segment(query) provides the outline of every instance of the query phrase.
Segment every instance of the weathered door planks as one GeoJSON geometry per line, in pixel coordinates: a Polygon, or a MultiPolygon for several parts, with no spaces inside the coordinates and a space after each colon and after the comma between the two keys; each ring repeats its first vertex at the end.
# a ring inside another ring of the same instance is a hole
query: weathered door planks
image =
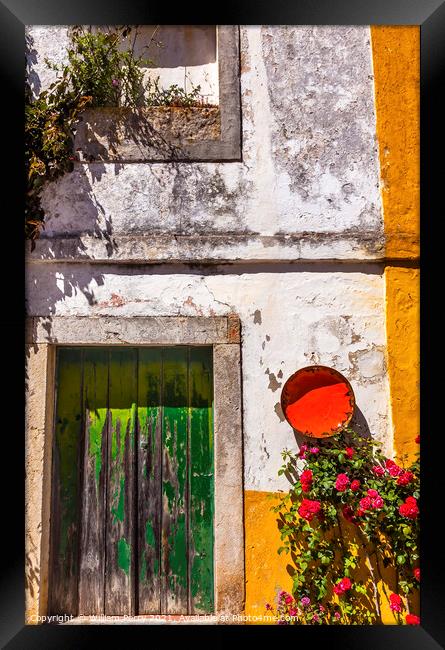
{"type": "Polygon", "coordinates": [[[78,605],[77,591],[78,577],[79,491],[79,477],[78,472],[80,465],[82,429],[82,368],[81,359],[82,351],[78,349],[67,349],[58,357],[56,382],[58,394],[56,406],[53,454],[53,511],[51,521],[51,546],[52,568],[50,579],[49,611],[55,614],[70,614],[77,611],[78,605]]]}
{"type": "Polygon", "coordinates": [[[105,528],[105,494],[106,490],[108,422],[107,414],[109,353],[107,349],[92,349],[84,350],[83,375],[84,432],[83,489],[83,503],[81,521],[79,596],[79,615],[100,614],[104,612],[105,528]]]}
{"type": "Polygon", "coordinates": [[[164,350],[163,365],[163,373],[162,470],[162,540],[161,551],[162,573],[161,608],[167,614],[180,614],[188,611],[187,528],[187,488],[188,416],[188,393],[187,348],[168,348],[164,350]]]}
{"type": "Polygon", "coordinates": [[[135,536],[136,526],[134,509],[135,505],[135,487],[134,480],[137,380],[137,349],[118,348],[110,353],[109,376],[109,415],[110,421],[108,443],[108,461],[106,538],[105,614],[116,615],[125,615],[134,614],[135,610],[134,588],[135,584],[135,536]]]}
{"type": "Polygon", "coordinates": [[[53,613],[129,615],[138,614],[183,614],[213,612],[213,373],[211,348],[177,346],[164,348],[62,348],[58,349],[57,380],[58,391],[54,443],[54,480],[51,543],[50,607],[53,613]]]}
{"type": "Polygon", "coordinates": [[[200,614],[213,611],[214,604],[213,571],[213,528],[214,500],[213,487],[214,483],[213,440],[213,374],[211,357],[206,348],[191,348],[189,362],[189,392],[190,418],[189,467],[190,485],[189,516],[190,520],[189,545],[190,606],[192,614],[200,614]]]}
{"type": "Polygon", "coordinates": [[[162,413],[161,404],[162,372],[162,348],[146,348],[139,351],[138,388],[138,559],[138,597],[139,611],[149,615],[161,612],[161,583],[160,578],[161,546],[161,465],[162,461],[161,454],[162,413]]]}

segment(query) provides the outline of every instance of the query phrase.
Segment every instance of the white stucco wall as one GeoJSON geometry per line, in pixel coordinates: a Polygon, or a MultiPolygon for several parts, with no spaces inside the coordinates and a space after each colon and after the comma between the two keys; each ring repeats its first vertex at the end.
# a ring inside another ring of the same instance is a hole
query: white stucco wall
{"type": "MultiPolygon", "coordinates": [[[[260,27],[241,27],[242,162],[122,164],[76,164],[74,171],[46,189],[43,203],[48,216],[42,238],[49,240],[46,253],[32,253],[26,274],[29,315],[221,315],[234,311],[240,315],[242,332],[243,416],[245,455],[245,489],[266,490],[287,489],[287,482],[277,478],[281,449],[296,445],[290,426],[284,421],[279,408],[280,389],[289,375],[300,367],[320,362],[344,373],[354,388],[358,409],[356,425],[384,442],[388,453],[393,449],[386,368],[384,283],[382,273],[383,230],[375,124],[369,27],[316,26],[260,27]],[[190,241],[191,254],[182,265],[171,265],[168,246],[163,265],[152,266],[155,257],[135,255],[140,241],[156,250],[159,236],[190,241]],[[58,237],[72,238],[82,259],[52,261],[58,237]],[[237,266],[191,266],[189,260],[229,259],[237,266]],[[195,237],[216,236],[205,248],[195,237]],[[332,258],[345,261],[323,264],[320,260],[332,258]],[[258,234],[271,237],[258,245],[258,234]],[[106,253],[95,254],[102,245],[106,253]]],[[[53,74],[44,67],[43,56],[63,61],[67,28],[31,27],[30,33],[34,40],[34,87],[47,85],[53,74]]]]}
{"type": "MultiPolygon", "coordinates": [[[[291,242],[295,254],[287,253],[285,259],[326,257],[326,246],[341,252],[336,257],[360,259],[381,257],[383,233],[375,123],[369,27],[315,26],[260,27],[250,26],[241,29],[242,162],[220,163],[146,163],[76,165],[75,171],[46,189],[44,200],[47,222],[43,237],[94,234],[99,237],[111,231],[115,237],[125,234],[163,233],[180,235],[217,234],[221,236],[221,247],[229,234],[241,237],[239,259],[245,254],[245,243],[257,234],[275,236],[262,256],[269,259],[282,259],[283,235],[309,235],[308,252],[298,255],[298,242],[291,242]]],[[[45,88],[54,74],[45,68],[44,57],[62,62],[67,44],[66,27],[32,27],[29,31],[34,43],[33,83],[35,87],[45,88]]],[[[230,256],[236,259],[236,250],[231,250],[230,256]]]]}
{"type": "MultiPolygon", "coordinates": [[[[226,274],[207,275],[157,267],[152,269],[61,266],[34,264],[28,268],[28,310],[30,315],[112,315],[117,316],[224,315],[232,311],[239,314],[242,325],[243,414],[245,449],[245,488],[267,490],[285,488],[286,481],[277,478],[281,449],[296,445],[292,430],[283,418],[279,408],[280,391],[285,380],[298,368],[315,362],[334,367],[351,381],[359,407],[374,438],[389,440],[388,389],[385,367],[384,286],[382,275],[373,268],[341,272],[321,267],[272,273],[244,269],[235,274],[228,268],[226,274]]],[[[364,426],[360,417],[357,424],[364,426]]]]}

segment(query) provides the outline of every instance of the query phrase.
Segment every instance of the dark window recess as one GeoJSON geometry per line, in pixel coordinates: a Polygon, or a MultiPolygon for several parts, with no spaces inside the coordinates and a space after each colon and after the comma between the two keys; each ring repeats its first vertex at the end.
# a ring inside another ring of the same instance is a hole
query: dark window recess
{"type": "Polygon", "coordinates": [[[121,108],[103,108],[86,110],[78,125],[74,143],[79,159],[83,162],[108,161],[133,162],[218,160],[225,161],[241,161],[240,63],[239,58],[239,26],[224,26],[215,26],[218,61],[219,106],[215,107],[150,107],[137,109],[121,108]]]}
{"type": "Polygon", "coordinates": [[[213,540],[214,485],[213,470],[213,382],[212,347],[175,347],[113,348],[59,348],[57,356],[56,411],[53,451],[53,465],[49,600],[51,613],[80,615],[205,614],[214,611],[213,540]]]}

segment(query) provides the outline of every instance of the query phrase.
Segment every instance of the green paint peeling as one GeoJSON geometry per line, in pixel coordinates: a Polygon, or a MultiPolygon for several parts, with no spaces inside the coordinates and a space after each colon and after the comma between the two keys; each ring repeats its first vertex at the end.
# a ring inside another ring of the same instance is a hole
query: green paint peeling
{"type": "Polygon", "coordinates": [[[168,507],[169,511],[171,511],[175,502],[175,492],[174,488],[169,481],[163,481],[163,492],[167,497],[168,503],[168,507]]]}
{"type": "Polygon", "coordinates": [[[140,582],[144,582],[146,580],[147,574],[147,568],[145,554],[142,557],[141,568],[139,578],[140,582]]]}
{"type": "Polygon", "coordinates": [[[176,576],[178,584],[182,587],[187,588],[187,577],[186,546],[186,527],[185,514],[180,514],[177,519],[176,526],[174,533],[169,540],[171,545],[169,560],[169,565],[172,575],[176,576]]]}
{"type": "MultiPolygon", "coordinates": [[[[134,401],[131,406],[130,419],[130,428],[131,432],[134,432],[136,427],[137,407],[137,405],[134,401]]],[[[135,437],[136,436],[132,435],[130,437],[130,445],[131,449],[134,449],[135,437]]],[[[123,448],[121,452],[123,456],[123,448]]]]}
{"type": "Polygon", "coordinates": [[[58,474],[55,478],[59,497],[60,508],[59,515],[59,534],[55,542],[55,551],[57,555],[59,578],[63,583],[65,576],[75,575],[77,565],[77,516],[79,496],[79,487],[77,483],[77,471],[79,459],[79,443],[81,439],[81,394],[79,390],[81,383],[81,355],[79,350],[61,349],[58,353],[58,360],[57,381],[59,389],[57,403],[55,435],[55,448],[54,452],[57,459],[58,474]]]}
{"type": "Polygon", "coordinates": [[[150,521],[148,520],[147,519],[145,530],[145,539],[147,544],[151,547],[155,548],[155,535],[153,527],[150,521]]]}
{"type": "Polygon", "coordinates": [[[98,489],[101,469],[102,467],[102,448],[103,432],[106,420],[107,408],[99,408],[101,409],[91,410],[88,411],[89,430],[89,454],[95,458],[95,474],[96,486],[98,489]]]}
{"type": "Polygon", "coordinates": [[[130,571],[131,555],[131,548],[129,544],[124,537],[121,537],[118,542],[118,564],[119,568],[123,570],[128,576],[130,571]]]}
{"type": "MultiPolygon", "coordinates": [[[[118,520],[122,522],[124,521],[125,499],[125,478],[123,475],[120,479],[119,499],[118,503],[117,508],[111,508],[111,511],[114,518],[114,521],[118,520]]],[[[116,499],[118,492],[117,490],[114,495],[115,499],[116,499]]]]}
{"type": "MultiPolygon", "coordinates": [[[[131,508],[133,487],[129,485],[126,470],[136,458],[133,452],[126,459],[126,450],[133,450],[136,442],[135,431],[139,429],[140,448],[138,452],[139,474],[131,480],[144,481],[144,498],[150,498],[154,490],[162,490],[162,507],[166,516],[161,518],[169,528],[160,531],[150,504],[140,513],[141,521],[133,523],[144,527],[138,537],[143,548],[139,548],[139,579],[150,598],[154,598],[164,567],[168,567],[168,572],[160,582],[167,590],[167,602],[190,603],[195,613],[206,613],[214,610],[213,596],[214,586],[213,565],[214,469],[212,349],[178,347],[104,352],[82,352],[88,363],[88,376],[84,381],[86,402],[89,475],[98,488],[105,467],[104,444],[108,443],[111,462],[105,484],[109,485],[108,515],[116,551],[114,571],[123,571],[129,578],[131,571],[131,546],[127,541],[131,536],[126,508],[126,488],[129,495],[131,508]],[[158,537],[161,533],[169,536],[159,549],[158,537]],[[188,560],[189,540],[192,559],[188,575],[188,560]],[[151,476],[163,477],[162,487],[151,476]],[[162,474],[158,472],[161,450],[162,454],[162,474]],[[105,434],[107,421],[110,425],[108,441],[105,434]],[[158,445],[157,434],[162,438],[162,450],[158,445]]],[[[71,363],[70,391],[72,404],[67,411],[58,413],[56,429],[56,451],[59,455],[60,544],[57,551],[59,566],[63,566],[65,552],[67,566],[75,563],[76,531],[79,491],[77,483],[79,433],[83,416],[73,412],[74,396],[82,383],[72,370],[75,364],[71,363]]],[[[155,503],[160,501],[157,491],[155,503]]],[[[126,579],[121,573],[120,578],[125,583],[126,579]]]]}
{"type": "Polygon", "coordinates": [[[115,460],[117,455],[117,445],[116,430],[115,425],[116,427],[116,423],[112,417],[112,432],[111,451],[111,455],[113,460],[115,460]]]}

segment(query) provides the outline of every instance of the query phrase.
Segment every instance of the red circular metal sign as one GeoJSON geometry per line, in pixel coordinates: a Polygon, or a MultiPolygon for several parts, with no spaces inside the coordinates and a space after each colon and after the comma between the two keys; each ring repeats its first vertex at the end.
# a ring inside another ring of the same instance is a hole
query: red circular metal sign
{"type": "Polygon", "coordinates": [[[353,415],[355,404],[355,397],[349,381],[339,372],[327,366],[314,365],[302,368],[289,377],[283,387],[281,395],[281,405],[284,416],[290,425],[296,430],[306,436],[318,438],[323,438],[333,436],[348,425],[353,415]]]}

